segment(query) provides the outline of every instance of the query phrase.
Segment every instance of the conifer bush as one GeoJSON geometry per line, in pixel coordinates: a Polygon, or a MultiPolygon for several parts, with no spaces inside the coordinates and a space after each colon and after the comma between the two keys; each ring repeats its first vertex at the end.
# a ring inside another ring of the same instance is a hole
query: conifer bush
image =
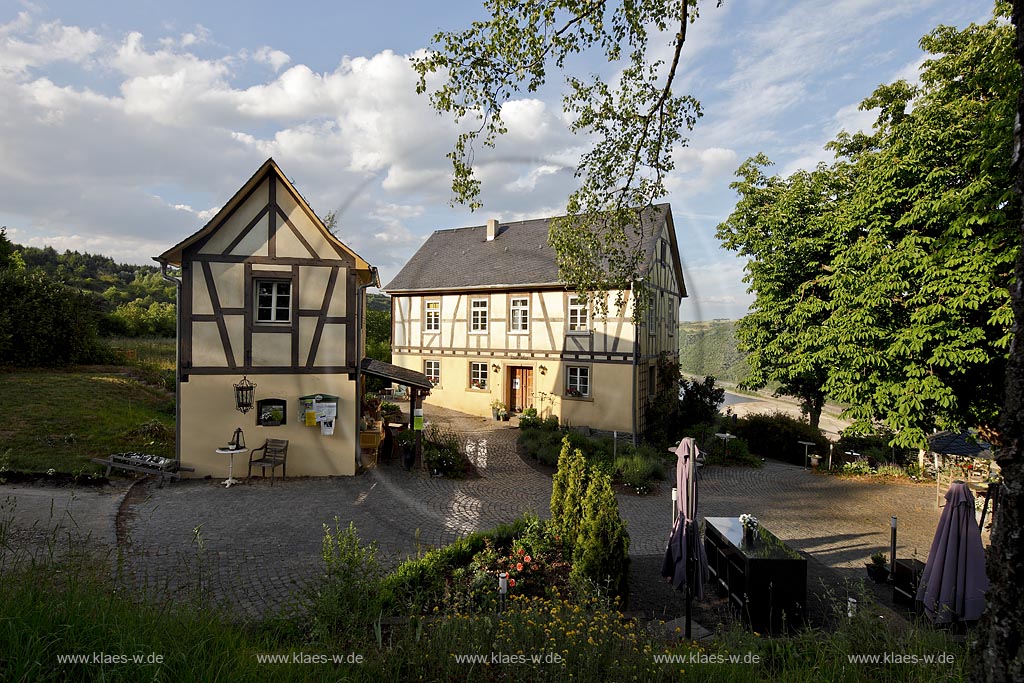
{"type": "Polygon", "coordinates": [[[570,581],[577,586],[595,585],[623,607],[628,597],[629,539],[625,521],[621,519],[610,476],[592,471],[583,506],[583,518],[573,555],[573,568],[570,574],[570,581]]]}

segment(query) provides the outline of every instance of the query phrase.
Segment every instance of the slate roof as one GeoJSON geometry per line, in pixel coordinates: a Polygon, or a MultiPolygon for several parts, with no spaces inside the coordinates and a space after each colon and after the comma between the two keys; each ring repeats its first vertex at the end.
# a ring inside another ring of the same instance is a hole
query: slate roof
{"type": "MultiPolygon", "coordinates": [[[[383,289],[389,293],[423,291],[536,287],[561,287],[554,249],[547,244],[551,218],[500,223],[494,241],[486,241],[486,225],[435,231],[394,278],[383,289]]],[[[644,249],[648,255],[648,265],[655,257],[656,238],[651,227],[671,218],[669,204],[660,204],[645,212],[644,249]]]]}
{"type": "Polygon", "coordinates": [[[965,457],[975,457],[989,459],[994,459],[990,444],[977,438],[969,431],[956,432],[946,431],[941,431],[927,437],[930,452],[965,457]]]}

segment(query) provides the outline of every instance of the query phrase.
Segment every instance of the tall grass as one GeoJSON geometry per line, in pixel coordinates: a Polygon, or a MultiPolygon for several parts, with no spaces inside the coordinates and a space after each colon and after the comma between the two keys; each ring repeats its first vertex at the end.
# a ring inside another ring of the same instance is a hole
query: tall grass
{"type": "MultiPolygon", "coordinates": [[[[771,639],[734,628],[704,642],[660,639],[598,598],[568,598],[556,593],[543,597],[512,596],[501,611],[464,613],[441,602],[433,611],[391,621],[385,632],[382,616],[373,621],[367,608],[379,606],[381,596],[371,592],[376,580],[362,582],[361,574],[373,569],[372,546],[362,546],[352,529],[336,525],[325,533],[325,578],[341,590],[323,593],[360,616],[355,620],[341,617],[340,629],[311,630],[309,617],[272,617],[255,624],[240,624],[198,602],[147,603],[116,588],[109,561],[81,556],[59,560],[51,556],[17,568],[5,563],[0,578],[0,678],[6,681],[392,681],[627,681],[838,681],[863,682],[966,680],[967,644],[921,623],[901,627],[878,618],[865,601],[854,618],[846,618],[845,604],[837,604],[836,628],[826,631],[803,631],[793,636],[771,639]],[[854,663],[848,655],[888,655],[919,663],[854,663]],[[87,656],[87,662],[61,662],[65,655],[87,656]],[[260,661],[268,655],[282,656],[282,663],[260,661]],[[926,656],[943,660],[925,663],[926,656]]],[[[437,551],[413,562],[430,574],[468,555],[467,547],[457,553],[437,551]]],[[[0,549],[12,549],[7,527],[0,519],[0,549]]],[[[402,584],[418,573],[406,572],[402,584]]]]}

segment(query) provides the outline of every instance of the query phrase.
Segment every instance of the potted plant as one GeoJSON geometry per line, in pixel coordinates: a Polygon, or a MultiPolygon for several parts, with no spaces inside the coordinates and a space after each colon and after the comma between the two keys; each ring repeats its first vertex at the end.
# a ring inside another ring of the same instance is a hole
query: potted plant
{"type": "Polygon", "coordinates": [[[742,528],[742,541],[745,546],[751,547],[754,545],[759,524],[758,520],[754,515],[747,513],[739,515],[739,521],[742,528]]]}
{"type": "Polygon", "coordinates": [[[889,570],[886,566],[886,561],[884,553],[880,551],[871,555],[870,562],[865,566],[869,577],[876,583],[883,583],[887,581],[889,576],[889,570]]]}
{"type": "Polygon", "coordinates": [[[818,469],[820,462],[820,455],[816,454],[810,454],[810,461],[812,469],[818,469]]]}
{"type": "Polygon", "coordinates": [[[411,469],[415,462],[415,449],[417,434],[416,430],[407,429],[399,432],[395,437],[398,444],[402,450],[403,464],[407,470],[411,469]]]}
{"type": "Polygon", "coordinates": [[[497,422],[501,417],[501,413],[506,412],[508,407],[501,400],[495,399],[490,404],[492,411],[492,418],[497,422]]]}

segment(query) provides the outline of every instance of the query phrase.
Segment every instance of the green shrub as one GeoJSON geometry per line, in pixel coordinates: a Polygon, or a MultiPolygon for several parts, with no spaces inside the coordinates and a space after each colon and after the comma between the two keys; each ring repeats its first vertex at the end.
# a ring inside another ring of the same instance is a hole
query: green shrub
{"type": "Polygon", "coordinates": [[[877,434],[865,435],[843,435],[834,447],[834,452],[844,456],[848,452],[871,458],[877,463],[891,462],[897,464],[909,464],[917,461],[917,451],[901,448],[893,448],[889,444],[894,435],[890,432],[883,430],[877,434]]]}
{"type": "Polygon", "coordinates": [[[746,441],[742,437],[729,440],[727,449],[722,439],[712,436],[708,441],[704,450],[708,464],[727,466],[740,466],[761,467],[763,463],[757,456],[751,454],[746,441]]]}
{"type": "Polygon", "coordinates": [[[517,519],[512,524],[502,525],[488,531],[475,532],[460,538],[448,546],[428,551],[420,557],[403,562],[380,582],[380,609],[387,614],[410,614],[430,611],[435,606],[443,604],[447,586],[447,574],[455,568],[468,566],[475,556],[487,547],[488,540],[495,545],[505,546],[522,533],[527,524],[527,519],[517,519]]]}
{"type": "Polygon", "coordinates": [[[99,341],[97,330],[97,302],[85,293],[69,287],[38,272],[29,273],[10,269],[0,269],[0,301],[4,302],[0,310],[0,364],[24,367],[55,366],[109,361],[111,357],[105,345],[99,341]]]}
{"type": "Polygon", "coordinates": [[[380,584],[384,574],[377,560],[377,543],[366,545],[361,543],[353,522],[346,528],[342,527],[339,519],[335,516],[333,530],[328,524],[323,524],[322,557],[325,567],[325,574],[307,590],[307,604],[312,638],[322,642],[331,642],[338,638],[347,641],[356,641],[380,614],[380,584]]]}
{"type": "Polygon", "coordinates": [[[462,451],[460,439],[456,433],[446,426],[431,423],[424,432],[423,439],[423,456],[425,464],[433,471],[451,477],[456,477],[465,473],[469,466],[468,460],[462,451]]]}
{"type": "Polygon", "coordinates": [[[519,418],[519,426],[521,430],[541,430],[551,432],[558,431],[559,427],[558,418],[555,416],[550,416],[546,418],[539,418],[536,414],[536,409],[529,409],[519,418]],[[533,414],[528,413],[532,410],[533,414]]]}
{"type": "Polygon", "coordinates": [[[572,441],[566,434],[558,464],[558,469],[555,476],[557,483],[553,480],[553,489],[551,501],[552,524],[556,534],[560,535],[567,547],[571,548],[573,543],[579,535],[582,526],[584,511],[583,506],[590,479],[590,472],[582,452],[573,446],[572,441]]]}
{"type": "Polygon", "coordinates": [[[625,523],[620,517],[616,498],[609,477],[603,474],[591,472],[582,508],[583,516],[573,552],[573,567],[570,574],[570,580],[582,594],[591,593],[590,587],[596,587],[624,607],[628,598],[629,550],[629,537],[625,523]]]}
{"type": "Polygon", "coordinates": [[[619,475],[623,483],[639,494],[647,493],[650,489],[652,481],[659,477],[655,476],[657,469],[662,465],[639,453],[620,456],[615,460],[615,470],[619,475]]]}
{"type": "Polygon", "coordinates": [[[521,431],[517,441],[523,448],[527,455],[546,465],[553,467],[557,466],[561,446],[564,436],[561,432],[542,429],[529,429],[521,431]]]}
{"type": "Polygon", "coordinates": [[[887,464],[878,465],[877,472],[878,476],[886,476],[898,478],[908,477],[907,471],[899,465],[887,464]]]}
{"type": "Polygon", "coordinates": [[[712,421],[716,415],[719,407],[724,401],[725,388],[715,387],[715,378],[711,376],[705,376],[703,381],[694,380],[680,379],[680,387],[682,391],[681,406],[680,410],[683,418],[682,426],[687,426],[712,421]]]}
{"type": "MultiPolygon", "coordinates": [[[[772,414],[759,413],[746,416],[737,420],[732,428],[734,433],[745,440],[754,454],[803,466],[805,458],[805,447],[798,441],[809,441],[814,443],[810,450],[826,457],[829,451],[829,443],[821,431],[798,419],[780,412],[772,414]]],[[[731,452],[736,440],[730,443],[731,452]]]]}
{"type": "Polygon", "coordinates": [[[866,460],[858,460],[844,463],[840,471],[844,475],[868,475],[872,474],[872,470],[869,464],[866,460]]]}

